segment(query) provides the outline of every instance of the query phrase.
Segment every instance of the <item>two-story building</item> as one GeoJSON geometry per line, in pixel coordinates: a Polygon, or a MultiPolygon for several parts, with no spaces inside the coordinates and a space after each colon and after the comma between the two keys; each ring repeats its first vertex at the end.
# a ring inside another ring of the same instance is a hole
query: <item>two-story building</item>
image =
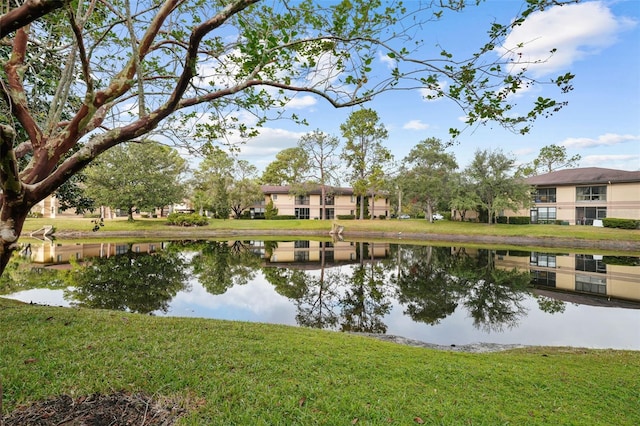
{"type": "MultiPolygon", "coordinates": [[[[302,195],[293,191],[291,186],[263,185],[262,190],[265,197],[264,204],[250,208],[252,217],[259,217],[264,215],[265,207],[271,200],[279,215],[292,215],[299,219],[333,219],[343,215],[353,215],[357,217],[359,213],[358,209],[357,198],[352,188],[334,187],[325,187],[325,197],[322,201],[322,193],[320,185],[306,189],[302,195]]],[[[377,218],[383,216],[388,217],[390,208],[388,196],[367,197],[370,216],[377,218]]]]}
{"type": "Polygon", "coordinates": [[[560,170],[527,178],[526,182],[534,187],[533,196],[533,205],[528,211],[524,210],[516,213],[521,216],[529,215],[532,223],[553,223],[560,221],[572,224],[593,225],[594,220],[600,220],[607,217],[640,220],[640,171],[629,171],[592,167],[560,170]]]}

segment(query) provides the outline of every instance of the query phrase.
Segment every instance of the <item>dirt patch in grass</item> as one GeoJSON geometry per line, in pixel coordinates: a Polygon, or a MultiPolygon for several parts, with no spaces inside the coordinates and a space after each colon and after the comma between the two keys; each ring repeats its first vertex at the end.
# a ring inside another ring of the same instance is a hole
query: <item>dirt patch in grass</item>
{"type": "Polygon", "coordinates": [[[166,426],[173,425],[180,416],[185,414],[186,410],[178,405],[166,400],[158,401],[149,396],[142,393],[129,394],[122,391],[107,395],[96,394],[74,398],[64,395],[18,408],[0,421],[0,425],[7,426],[21,426],[25,425],[42,426],[58,425],[75,426],[131,425],[142,426],[166,426]]]}

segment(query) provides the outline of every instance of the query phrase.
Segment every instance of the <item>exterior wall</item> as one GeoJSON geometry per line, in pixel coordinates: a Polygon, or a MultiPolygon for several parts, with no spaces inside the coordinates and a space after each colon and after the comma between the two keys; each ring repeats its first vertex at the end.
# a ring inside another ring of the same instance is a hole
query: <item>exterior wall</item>
{"type": "MultiPolygon", "coordinates": [[[[298,196],[280,191],[276,193],[265,193],[265,205],[273,200],[274,207],[278,209],[278,215],[295,215],[297,208],[309,208],[309,219],[316,219],[322,217],[321,212],[321,194],[308,194],[309,204],[298,204],[298,196]]],[[[324,206],[325,209],[334,209],[334,218],[343,215],[358,215],[356,196],[349,194],[334,194],[334,204],[324,206]]],[[[375,217],[384,216],[388,217],[390,207],[388,198],[380,198],[372,202],[369,198],[369,210],[375,217]]]]}
{"type": "MultiPolygon", "coordinates": [[[[590,208],[593,207],[606,209],[606,217],[628,219],[640,220],[640,182],[632,183],[612,183],[607,185],[595,184],[557,186],[551,185],[542,186],[539,188],[556,188],[556,202],[544,203],[535,203],[534,207],[556,207],[556,220],[568,222],[573,225],[581,223],[581,218],[577,216],[576,209],[586,207],[590,208]],[[577,201],[577,186],[606,186],[606,200],[582,201],[577,201]]],[[[531,209],[523,209],[516,212],[510,212],[514,216],[529,216],[531,209]]]]}

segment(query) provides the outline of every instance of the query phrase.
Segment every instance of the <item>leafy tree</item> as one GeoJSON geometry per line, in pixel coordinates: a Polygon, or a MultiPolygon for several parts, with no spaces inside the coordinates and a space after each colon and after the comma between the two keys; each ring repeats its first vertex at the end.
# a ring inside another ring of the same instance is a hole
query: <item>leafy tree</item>
{"type": "Polygon", "coordinates": [[[264,196],[261,187],[257,178],[257,168],[245,160],[240,160],[236,162],[235,174],[228,191],[231,210],[236,218],[240,218],[243,212],[252,206],[264,200],[264,196]]]}
{"type": "MultiPolygon", "coordinates": [[[[0,108],[0,272],[6,266],[30,209],[101,155],[112,148],[156,131],[178,141],[216,141],[233,132],[242,137],[255,135],[257,130],[241,120],[239,110],[255,115],[258,127],[273,118],[287,117],[302,122],[296,115],[286,115],[286,106],[293,93],[308,92],[324,99],[336,107],[356,106],[388,90],[431,88],[433,97],[450,98],[465,111],[468,125],[494,120],[510,130],[526,132],[533,120],[558,110],[564,103],[540,96],[530,107],[515,115],[510,94],[538,82],[528,75],[527,64],[516,56],[494,54],[512,28],[521,24],[532,12],[566,2],[561,0],[530,0],[508,24],[491,23],[485,42],[481,41],[477,52],[464,59],[444,50],[436,60],[426,59],[414,30],[421,25],[445,18],[451,13],[465,10],[472,2],[385,3],[378,1],[354,0],[328,5],[322,2],[304,1],[294,4],[263,0],[231,0],[225,4],[201,0],[141,0],[132,8],[130,2],[77,2],[45,0],[9,3],[0,16],[1,61],[0,108]],[[371,67],[380,54],[394,63],[388,74],[371,67]],[[23,166],[18,160],[28,155],[31,159],[23,166]]],[[[548,82],[563,92],[571,89],[572,75],[568,72],[548,82]]]]}
{"type": "Polygon", "coordinates": [[[460,216],[460,220],[465,221],[466,213],[470,211],[476,211],[481,204],[481,200],[475,190],[475,186],[468,176],[464,173],[455,173],[450,181],[451,187],[451,198],[449,204],[449,208],[457,212],[460,216]]]}
{"type": "Polygon", "coordinates": [[[346,165],[351,171],[349,178],[354,190],[360,201],[360,219],[364,219],[364,206],[366,197],[369,193],[374,195],[383,184],[384,168],[392,159],[392,154],[382,143],[388,136],[388,132],[379,121],[378,113],[370,109],[361,109],[350,114],[349,118],[340,127],[342,134],[346,141],[343,151],[343,157],[346,161],[346,165]]]}
{"type": "Polygon", "coordinates": [[[458,167],[454,155],[445,151],[446,147],[438,138],[428,138],[415,146],[404,159],[401,183],[403,193],[407,198],[420,206],[425,213],[428,220],[433,221],[432,215],[439,204],[446,204],[451,194],[453,174],[458,167]]]}
{"type": "Polygon", "coordinates": [[[150,141],[142,143],[132,143],[120,145],[108,151],[86,170],[87,182],[87,194],[102,205],[127,210],[129,220],[133,220],[133,212],[135,208],[148,209],[163,207],[182,200],[184,193],[184,189],[179,180],[181,175],[186,169],[185,162],[174,149],[150,141]]]}
{"type": "Polygon", "coordinates": [[[512,174],[515,164],[515,159],[508,157],[501,151],[477,150],[472,162],[465,171],[473,183],[475,191],[480,201],[480,206],[488,211],[488,223],[492,223],[498,212],[505,209],[516,210],[526,205],[530,200],[530,187],[512,174]]]}
{"type": "Polygon", "coordinates": [[[307,152],[301,146],[288,148],[281,151],[276,154],[276,159],[267,165],[262,175],[260,180],[263,184],[270,185],[294,185],[306,182],[308,178],[309,157],[307,152]]]}
{"type": "Polygon", "coordinates": [[[207,151],[204,158],[200,163],[198,168],[194,173],[192,181],[194,207],[202,213],[206,210],[212,210],[215,217],[222,218],[228,218],[229,214],[230,206],[228,190],[232,177],[235,165],[235,161],[233,157],[219,147],[213,147],[207,151]]]}
{"type": "Polygon", "coordinates": [[[331,136],[324,133],[319,130],[316,130],[303,136],[298,142],[298,146],[307,156],[308,173],[313,182],[320,185],[321,193],[321,214],[320,219],[326,219],[326,209],[325,204],[327,197],[327,186],[336,185],[339,181],[337,174],[340,166],[337,155],[337,151],[340,143],[337,137],[331,136]]]}
{"type": "Polygon", "coordinates": [[[576,154],[571,157],[568,156],[566,147],[553,144],[541,148],[540,152],[537,158],[531,163],[522,168],[522,173],[526,176],[538,175],[540,173],[549,173],[559,169],[577,167],[580,160],[582,158],[580,154],[576,154]]]}

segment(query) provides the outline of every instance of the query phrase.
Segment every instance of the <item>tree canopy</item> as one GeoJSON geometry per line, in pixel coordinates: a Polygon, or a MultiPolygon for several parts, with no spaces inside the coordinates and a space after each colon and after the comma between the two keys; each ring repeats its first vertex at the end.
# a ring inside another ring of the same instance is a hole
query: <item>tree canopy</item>
{"type": "Polygon", "coordinates": [[[86,171],[87,194],[100,205],[121,209],[127,212],[129,220],[133,220],[133,213],[134,209],[150,210],[167,206],[182,201],[185,194],[183,186],[180,182],[180,176],[186,169],[186,163],[178,154],[176,150],[154,142],[149,141],[142,143],[131,143],[120,145],[106,152],[90,167],[86,171]]]}
{"type": "MultiPolygon", "coordinates": [[[[256,129],[240,119],[240,112],[255,116],[258,127],[271,118],[287,117],[300,121],[304,119],[287,112],[287,103],[295,93],[306,92],[322,98],[337,108],[358,105],[388,90],[427,88],[436,97],[450,98],[465,111],[468,125],[493,120],[515,131],[527,131],[532,120],[560,109],[564,103],[541,97],[524,110],[514,111],[512,93],[537,82],[517,56],[494,54],[511,29],[521,24],[532,12],[564,0],[527,0],[518,16],[506,24],[492,23],[475,53],[463,58],[443,50],[436,60],[419,55],[421,43],[415,36],[417,29],[472,6],[476,1],[390,3],[373,0],[347,0],[329,3],[306,0],[294,3],[263,0],[231,0],[227,2],[192,0],[77,2],[58,0],[10,2],[0,17],[1,57],[0,92],[0,271],[6,267],[29,210],[102,154],[125,141],[138,140],[155,131],[172,140],[210,143],[234,132],[242,137],[255,136],[256,129]],[[374,72],[372,64],[380,56],[392,61],[388,73],[374,72]],[[17,160],[29,157],[24,165],[17,160]]],[[[570,90],[572,75],[567,73],[545,83],[557,85],[560,91],[570,90]]]]}
{"type": "Polygon", "coordinates": [[[446,144],[435,138],[428,138],[414,147],[405,158],[403,164],[403,169],[399,183],[405,196],[421,207],[426,214],[426,218],[431,222],[433,221],[432,214],[439,205],[447,205],[447,200],[452,194],[452,183],[457,165],[454,155],[446,152],[446,144]]]}

